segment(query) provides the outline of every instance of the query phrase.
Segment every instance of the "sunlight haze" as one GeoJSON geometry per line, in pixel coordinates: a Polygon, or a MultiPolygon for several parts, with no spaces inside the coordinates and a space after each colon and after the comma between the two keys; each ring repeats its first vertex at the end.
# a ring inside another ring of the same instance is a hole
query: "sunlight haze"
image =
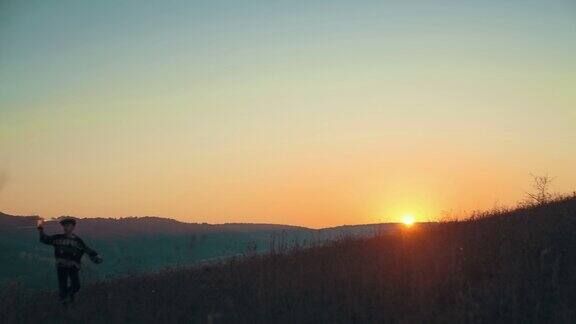
{"type": "Polygon", "coordinates": [[[444,215],[517,203],[530,188],[530,173],[554,176],[553,191],[573,192],[576,175],[576,4],[572,1],[283,1],[105,1],[3,1],[0,5],[0,211],[13,214],[72,215],[84,217],[163,216],[189,222],[245,222],[290,224],[315,227],[382,222],[402,222],[406,214],[418,222],[438,219],[444,215]]]}

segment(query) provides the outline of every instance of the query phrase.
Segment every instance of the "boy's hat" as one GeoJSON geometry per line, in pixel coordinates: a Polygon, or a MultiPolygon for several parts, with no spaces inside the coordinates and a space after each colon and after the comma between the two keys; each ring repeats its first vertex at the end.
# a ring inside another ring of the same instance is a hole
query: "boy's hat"
{"type": "Polygon", "coordinates": [[[63,217],[59,222],[62,226],[63,225],[69,224],[76,225],[76,220],[74,218],[65,216],[67,217],[63,217]]]}

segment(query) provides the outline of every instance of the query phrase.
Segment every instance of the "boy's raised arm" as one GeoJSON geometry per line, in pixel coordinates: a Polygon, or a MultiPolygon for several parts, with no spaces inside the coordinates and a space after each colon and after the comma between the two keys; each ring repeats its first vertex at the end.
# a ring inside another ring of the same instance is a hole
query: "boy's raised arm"
{"type": "Polygon", "coordinates": [[[53,237],[44,233],[44,230],[42,225],[41,224],[37,227],[39,234],[39,241],[42,243],[46,244],[51,245],[53,240],[53,237]]]}

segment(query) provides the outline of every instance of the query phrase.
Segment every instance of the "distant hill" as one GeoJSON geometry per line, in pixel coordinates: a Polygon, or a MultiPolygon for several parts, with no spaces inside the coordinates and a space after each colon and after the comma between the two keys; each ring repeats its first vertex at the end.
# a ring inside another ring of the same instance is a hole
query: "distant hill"
{"type": "Polygon", "coordinates": [[[334,242],[306,248],[296,247],[286,251],[244,256],[220,263],[108,281],[85,287],[75,305],[66,311],[58,307],[54,294],[22,294],[15,288],[6,290],[0,299],[0,323],[41,322],[137,323],[142,322],[185,323],[534,323],[539,322],[576,323],[576,198],[567,198],[546,204],[490,214],[476,215],[475,219],[414,226],[396,231],[381,231],[377,237],[342,238],[334,242]]]}
{"type": "MultiPolygon", "coordinates": [[[[286,225],[264,224],[235,223],[214,225],[205,223],[185,223],[170,218],[154,217],[150,216],[146,217],[104,218],[80,218],[76,231],[80,234],[92,236],[129,235],[162,234],[178,234],[219,231],[224,230],[244,232],[249,231],[304,230],[311,230],[304,227],[286,225]]],[[[39,216],[15,216],[6,214],[0,212],[0,231],[12,230],[35,229],[35,223],[39,216]]],[[[50,220],[45,222],[45,228],[50,229],[61,230],[57,220],[50,220]]]]}
{"type": "MultiPolygon", "coordinates": [[[[216,225],[180,222],[172,219],[157,217],[129,217],[120,219],[110,218],[82,218],[78,223],[76,231],[91,247],[95,249],[105,258],[105,262],[97,268],[87,260],[84,261],[82,274],[88,282],[101,279],[118,277],[159,270],[168,267],[188,266],[202,262],[211,262],[237,255],[260,253],[270,250],[282,250],[295,245],[310,245],[348,235],[369,235],[381,230],[394,228],[389,224],[380,224],[331,228],[319,230],[296,226],[268,224],[246,224],[236,223],[216,225]]],[[[38,242],[37,231],[35,227],[37,216],[16,216],[0,213],[0,265],[0,286],[10,283],[18,282],[29,288],[53,289],[55,280],[53,265],[52,248],[38,242]]],[[[46,221],[44,230],[49,234],[61,232],[61,228],[57,221],[46,221]]]]}
{"type": "Polygon", "coordinates": [[[38,216],[15,216],[7,214],[0,212],[0,231],[5,231],[9,229],[11,230],[23,227],[34,226],[38,216]]]}

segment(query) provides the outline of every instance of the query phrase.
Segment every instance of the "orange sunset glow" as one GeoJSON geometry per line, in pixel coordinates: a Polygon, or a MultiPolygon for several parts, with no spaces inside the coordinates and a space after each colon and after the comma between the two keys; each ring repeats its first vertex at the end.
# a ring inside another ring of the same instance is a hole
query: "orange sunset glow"
{"type": "Polygon", "coordinates": [[[0,107],[0,210],[14,214],[67,215],[86,217],[165,216],[188,222],[243,222],[292,224],[314,227],[398,221],[409,209],[419,221],[437,220],[447,215],[458,218],[470,211],[517,203],[530,187],[530,173],[554,176],[553,191],[570,193],[576,180],[576,106],[573,14],[559,5],[532,4],[523,11],[479,4],[454,4],[454,16],[432,4],[366,3],[353,7],[342,2],[315,4],[305,2],[291,6],[267,9],[254,4],[224,10],[211,3],[181,5],[179,10],[146,5],[132,12],[127,7],[98,11],[94,17],[84,3],[68,9],[64,4],[29,6],[15,3],[10,6],[12,15],[0,32],[3,50],[0,107]],[[546,18],[533,18],[546,11],[546,18]]]}

